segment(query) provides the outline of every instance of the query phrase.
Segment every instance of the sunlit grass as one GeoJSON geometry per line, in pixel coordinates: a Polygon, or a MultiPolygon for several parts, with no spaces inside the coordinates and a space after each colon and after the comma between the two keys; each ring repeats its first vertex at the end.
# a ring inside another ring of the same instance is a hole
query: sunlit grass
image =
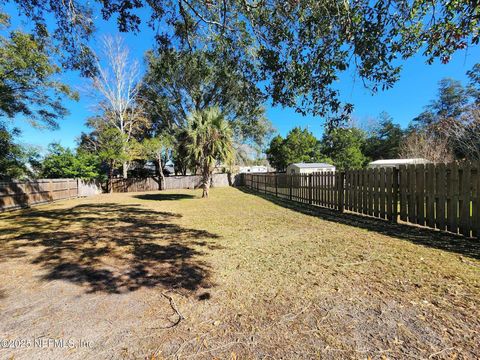
{"type": "MultiPolygon", "coordinates": [[[[185,318],[174,328],[156,334],[144,351],[162,348],[162,356],[186,356],[198,353],[205,357],[230,358],[232,353],[246,358],[270,356],[289,358],[320,356],[332,357],[377,357],[387,351],[390,358],[413,356],[425,358],[448,347],[447,355],[462,354],[469,358],[480,351],[478,339],[480,294],[480,267],[478,243],[433,232],[329,212],[307,213],[234,188],[211,189],[210,199],[200,199],[201,192],[187,190],[134,194],[113,194],[40,206],[33,210],[0,215],[0,242],[4,250],[19,255],[12,246],[19,242],[38,241],[42,234],[53,234],[60,231],[81,236],[71,238],[67,244],[88,240],[88,251],[105,246],[112,250],[91,265],[73,252],[69,259],[92,267],[126,269],[137,263],[145,267],[148,280],[135,278],[137,289],[146,288],[142,301],[151,304],[156,293],[170,289],[168,277],[174,277],[188,265],[195,268],[201,278],[192,286],[185,286],[188,276],[172,282],[178,306],[185,318]],[[165,255],[154,247],[171,247],[173,243],[193,252],[190,258],[180,257],[178,252],[165,255]],[[77,213],[71,210],[80,205],[96,206],[77,213]],[[161,272],[166,261],[169,265],[166,275],[161,272]],[[64,216],[51,216],[61,211],[66,211],[64,216]],[[149,251],[139,255],[138,248],[149,251]],[[153,283],[152,276],[160,279],[153,283]]],[[[133,298],[132,284],[123,278],[115,277],[120,292],[133,298]]],[[[18,266],[30,266],[31,258],[24,256],[15,260],[18,266]]],[[[50,271],[51,260],[43,267],[50,271]]],[[[98,286],[96,292],[106,292],[98,286]]],[[[85,249],[85,244],[74,249],[85,249]]]]}

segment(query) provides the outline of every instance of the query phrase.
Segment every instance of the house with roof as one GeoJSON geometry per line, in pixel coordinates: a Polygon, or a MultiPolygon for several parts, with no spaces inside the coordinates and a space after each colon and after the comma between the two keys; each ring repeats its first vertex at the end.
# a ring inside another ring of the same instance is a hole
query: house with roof
{"type": "Polygon", "coordinates": [[[239,169],[239,173],[267,173],[268,171],[268,167],[266,166],[255,165],[253,166],[240,166],[239,169]]]}
{"type": "Polygon", "coordinates": [[[406,159],[385,159],[373,161],[368,164],[368,168],[385,168],[389,167],[392,168],[396,168],[398,169],[400,165],[419,164],[426,164],[431,162],[427,160],[422,158],[408,158],[406,159]]]}
{"type": "Polygon", "coordinates": [[[327,163],[293,163],[287,166],[287,174],[306,174],[322,172],[335,172],[335,166],[327,163]]]}

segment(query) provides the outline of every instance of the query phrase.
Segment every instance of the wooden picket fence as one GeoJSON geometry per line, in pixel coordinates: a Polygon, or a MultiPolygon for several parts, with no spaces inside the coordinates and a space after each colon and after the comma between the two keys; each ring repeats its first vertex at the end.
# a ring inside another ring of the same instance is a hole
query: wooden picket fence
{"type": "Polygon", "coordinates": [[[341,212],[346,211],[392,221],[399,221],[478,238],[480,234],[480,180],[479,165],[468,162],[437,164],[401,165],[399,169],[393,168],[364,169],[306,174],[243,174],[242,184],[253,190],[298,202],[337,210],[341,212]]]}

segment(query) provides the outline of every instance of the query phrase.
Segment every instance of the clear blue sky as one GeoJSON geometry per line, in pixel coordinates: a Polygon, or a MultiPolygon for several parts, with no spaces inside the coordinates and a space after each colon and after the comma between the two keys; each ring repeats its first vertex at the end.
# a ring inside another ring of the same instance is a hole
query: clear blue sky
{"type": "MultiPolygon", "coordinates": [[[[436,95],[438,81],[445,77],[450,77],[466,82],[466,73],[476,62],[480,62],[480,47],[476,46],[455,54],[447,65],[437,63],[428,66],[420,55],[404,62],[400,80],[392,89],[372,95],[368,90],[364,88],[360,79],[354,79],[351,73],[343,74],[338,84],[343,101],[353,103],[355,107],[354,116],[361,120],[376,116],[382,111],[386,111],[393,117],[394,121],[406,127],[411,119],[420,113],[425,105],[436,95]]],[[[92,100],[82,94],[79,102],[67,101],[65,103],[71,114],[60,121],[60,129],[55,131],[34,129],[20,119],[15,119],[15,124],[22,130],[21,143],[37,145],[44,150],[48,144],[54,141],[60,142],[64,146],[74,147],[76,139],[82,131],[88,130],[84,125],[86,119],[92,115],[92,100]]],[[[277,131],[284,136],[294,126],[308,127],[317,137],[321,136],[323,128],[323,119],[297,114],[293,109],[277,107],[273,107],[266,103],[267,115],[277,131]]],[[[122,34],[133,55],[143,62],[143,55],[154,43],[152,30],[144,26],[140,34],[122,34]]],[[[104,34],[116,34],[115,21],[106,22],[99,17],[96,20],[97,31],[92,41],[92,47],[96,47],[97,40],[104,34]]],[[[63,81],[78,89],[86,85],[86,80],[73,73],[68,73],[61,77],[63,81]]],[[[12,24],[16,27],[27,27],[8,5],[4,10],[12,16],[12,24]]]]}

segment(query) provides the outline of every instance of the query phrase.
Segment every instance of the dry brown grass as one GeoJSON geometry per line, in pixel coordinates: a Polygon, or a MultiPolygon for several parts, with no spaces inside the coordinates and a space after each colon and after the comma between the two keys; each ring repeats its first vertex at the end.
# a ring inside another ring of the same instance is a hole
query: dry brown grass
{"type": "Polygon", "coordinates": [[[212,189],[210,200],[200,199],[198,191],[101,195],[95,198],[71,200],[0,215],[0,266],[3,280],[0,286],[0,333],[3,338],[49,337],[91,341],[92,348],[56,349],[52,348],[0,349],[0,358],[141,358],[285,358],[477,358],[480,354],[480,242],[423,230],[326,211],[312,212],[286,206],[233,188],[212,189]]]}

